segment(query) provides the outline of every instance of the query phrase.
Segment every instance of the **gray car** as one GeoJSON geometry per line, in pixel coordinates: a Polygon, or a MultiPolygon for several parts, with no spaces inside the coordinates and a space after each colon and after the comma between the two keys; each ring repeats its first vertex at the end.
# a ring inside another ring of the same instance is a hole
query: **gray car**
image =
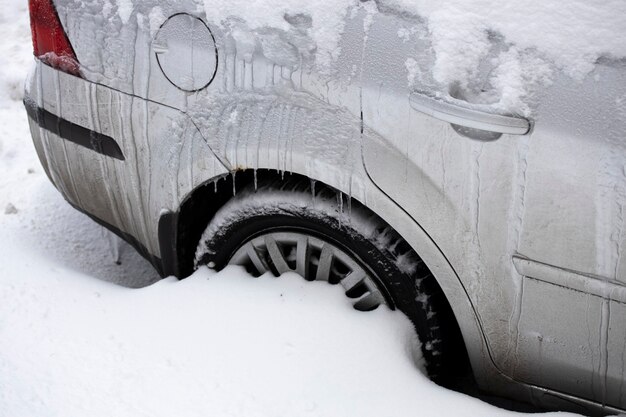
{"type": "MultiPolygon", "coordinates": [[[[402,311],[414,322],[430,377],[444,384],[469,368],[481,390],[553,408],[601,414],[626,412],[626,399],[626,62],[610,55],[597,57],[583,75],[571,74],[545,60],[545,76],[527,77],[528,70],[518,70],[527,92],[508,103],[493,76],[507,69],[501,58],[513,54],[511,44],[496,32],[486,32],[484,54],[455,81],[437,49],[433,33],[423,17],[376,2],[352,2],[339,15],[327,10],[259,13],[255,2],[237,12],[220,0],[215,7],[195,0],[140,1],[29,0],[36,60],[26,84],[25,104],[35,147],[47,175],[70,204],[130,242],[164,276],[188,277],[200,264],[219,269],[229,264],[242,265],[252,274],[295,272],[307,279],[342,285],[357,310],[372,310],[383,304],[402,311]]],[[[516,63],[544,59],[531,48],[516,63]]]]}

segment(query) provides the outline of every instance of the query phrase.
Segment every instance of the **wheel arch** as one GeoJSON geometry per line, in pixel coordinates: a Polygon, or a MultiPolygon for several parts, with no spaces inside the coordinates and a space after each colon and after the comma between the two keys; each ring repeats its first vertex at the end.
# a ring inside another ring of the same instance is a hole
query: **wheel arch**
{"type": "Polygon", "coordinates": [[[176,212],[164,212],[159,221],[159,236],[162,258],[166,274],[184,278],[194,272],[195,251],[202,233],[217,211],[240,189],[248,185],[285,178],[299,177],[302,181],[314,181],[317,187],[325,187],[350,196],[388,224],[402,236],[425,263],[434,276],[456,326],[467,354],[474,376],[479,380],[492,381],[500,374],[493,366],[476,313],[457,275],[437,246],[428,235],[418,224],[380,190],[365,176],[367,182],[360,178],[356,181],[352,178],[342,187],[340,183],[332,184],[295,172],[281,172],[274,169],[243,169],[216,176],[204,182],[195,188],[184,198],[176,212]],[[358,193],[351,195],[351,191],[358,188],[358,193]],[[358,187],[351,187],[354,182],[359,182],[358,187]]]}

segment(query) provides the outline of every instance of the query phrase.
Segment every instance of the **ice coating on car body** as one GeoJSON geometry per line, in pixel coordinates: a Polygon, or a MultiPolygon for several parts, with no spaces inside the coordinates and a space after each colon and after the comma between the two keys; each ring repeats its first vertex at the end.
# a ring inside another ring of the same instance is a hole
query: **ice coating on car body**
{"type": "MultiPolygon", "coordinates": [[[[292,172],[317,180],[369,206],[392,224],[393,217],[405,219],[392,225],[417,247],[421,241],[410,236],[424,232],[446,256],[429,262],[430,269],[452,269],[453,280],[441,279],[447,292],[466,295],[476,310],[466,313],[467,327],[483,326],[486,343],[476,342],[477,357],[494,362],[499,371],[541,385],[557,374],[536,371],[547,364],[559,338],[545,336],[560,330],[535,327],[542,321],[532,314],[549,311],[549,305],[533,305],[532,295],[547,293],[564,305],[589,304],[587,311],[575,316],[579,321],[608,323],[613,315],[595,297],[579,298],[573,289],[558,289],[559,266],[574,270],[584,279],[605,281],[608,288],[623,282],[625,264],[623,204],[624,126],[617,114],[624,92],[619,60],[586,56],[574,75],[542,49],[510,42],[505,30],[498,34],[473,14],[422,12],[404,13],[384,2],[361,4],[322,2],[304,6],[301,2],[255,3],[241,13],[227,4],[208,11],[208,4],[188,1],[135,4],[127,20],[125,12],[100,19],[100,4],[86,3],[78,15],[71,10],[83,2],[59,1],[62,19],[74,43],[87,80],[77,93],[68,75],[58,75],[63,98],[40,86],[40,105],[118,138],[128,158],[125,166],[72,148],[66,156],[50,134],[44,134],[44,157],[56,184],[70,199],[143,241],[152,254],[160,254],[156,225],[163,212],[176,212],[181,202],[200,185],[230,174],[234,180],[240,170],[292,172]],[[198,93],[181,92],[165,82],[154,58],[152,39],[160,20],[182,11],[203,17],[214,33],[219,53],[218,75],[212,84],[198,93]],[[493,110],[524,115],[536,121],[529,136],[506,135],[488,144],[459,136],[451,126],[412,110],[408,97],[413,90],[424,88],[438,96],[491,105],[493,110]],[[514,267],[510,258],[520,254],[555,267],[538,278],[514,267]],[[88,179],[95,190],[73,181],[67,167],[69,159],[81,179],[91,166],[103,166],[114,184],[101,184],[104,173],[88,179]],[[119,189],[111,207],[104,198],[111,189],[119,189]],[[398,203],[406,213],[393,212],[385,205],[398,203]],[[444,26],[452,22],[457,30],[447,33],[444,26]],[[569,236],[554,246],[553,237],[569,236]],[[578,227],[590,218],[594,227],[578,227]],[[328,29],[319,32],[327,16],[328,29]],[[472,47],[458,53],[468,41],[472,47]],[[115,206],[123,212],[116,220],[115,206]],[[103,48],[92,48],[96,40],[103,48]],[[310,9],[325,6],[324,12],[310,9]]],[[[621,358],[605,353],[610,337],[603,334],[561,333],[561,338],[583,338],[586,348],[572,353],[573,363],[582,364],[581,379],[592,372],[591,385],[619,368],[604,365],[621,358]]],[[[44,68],[36,82],[49,86],[49,69],[44,68]]],[[[594,396],[610,395],[611,384],[605,384],[594,396]]]]}
{"type": "Polygon", "coordinates": [[[122,1],[110,6],[78,0],[62,0],[58,5],[64,25],[72,38],[83,68],[90,78],[130,93],[137,93],[139,79],[135,76],[137,63],[131,51],[124,51],[123,46],[133,44],[133,50],[148,49],[155,30],[170,15],[186,10],[204,19],[214,28],[232,35],[237,45],[239,58],[250,64],[255,49],[261,49],[266,58],[290,71],[305,64],[301,59],[314,62],[315,70],[323,74],[333,74],[342,51],[341,38],[349,21],[363,8],[367,11],[363,29],[366,35],[373,18],[377,13],[394,14],[413,23],[398,29],[404,39],[419,37],[428,41],[427,49],[434,59],[434,65],[423,59],[424,50],[416,50],[406,58],[410,84],[415,82],[415,73],[428,74],[426,85],[446,95],[451,85],[458,84],[467,89],[468,98],[477,102],[492,104],[502,110],[527,114],[532,112],[532,96],[538,85],[549,83],[555,70],[580,80],[591,72],[600,58],[619,59],[625,56],[626,32],[619,17],[625,14],[623,2],[577,1],[559,6],[552,2],[506,4],[484,0],[447,3],[443,5],[415,0],[383,0],[360,2],[353,0],[310,2],[300,0],[260,2],[229,1],[205,2],[182,0],[168,5],[148,2],[134,4],[122,1]],[[491,76],[485,80],[476,69],[486,65],[492,67],[491,76]],[[82,18],[71,11],[75,7],[83,7],[82,18]],[[94,40],[108,47],[102,49],[92,47],[94,40]],[[530,10],[533,19],[524,18],[523,10],[530,10]]]}

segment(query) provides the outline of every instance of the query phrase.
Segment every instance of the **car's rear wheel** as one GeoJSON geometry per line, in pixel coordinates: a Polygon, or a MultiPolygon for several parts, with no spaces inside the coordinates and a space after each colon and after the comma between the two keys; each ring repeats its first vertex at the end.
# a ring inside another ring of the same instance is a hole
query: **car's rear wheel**
{"type": "Polygon", "coordinates": [[[412,320],[422,345],[422,351],[429,375],[435,378],[441,375],[446,359],[442,348],[445,337],[434,295],[434,279],[424,264],[404,240],[389,226],[363,206],[328,188],[324,188],[315,192],[313,183],[298,181],[286,181],[242,189],[216,213],[203,235],[196,254],[197,265],[206,264],[219,270],[229,264],[243,265],[251,274],[257,276],[269,272],[277,276],[288,271],[297,273],[307,280],[322,280],[341,285],[357,310],[368,311],[384,304],[393,309],[398,308],[412,320]]]}

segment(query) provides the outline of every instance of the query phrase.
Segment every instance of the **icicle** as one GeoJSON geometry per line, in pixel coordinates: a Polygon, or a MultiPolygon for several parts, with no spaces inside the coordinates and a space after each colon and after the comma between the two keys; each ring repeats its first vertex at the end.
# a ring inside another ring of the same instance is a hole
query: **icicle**
{"type": "Polygon", "coordinates": [[[232,174],[232,186],[233,196],[237,195],[236,194],[236,171],[233,171],[232,174]]]}
{"type": "Polygon", "coordinates": [[[275,79],[276,68],[276,64],[272,64],[272,70],[271,85],[274,86],[276,84],[275,79]]]}
{"type": "Polygon", "coordinates": [[[347,197],[348,213],[348,220],[351,220],[351,197],[349,197],[348,199],[347,197]]]}
{"type": "Polygon", "coordinates": [[[213,181],[214,187],[214,193],[218,193],[217,192],[218,187],[217,184],[219,180],[219,179],[220,178],[216,179],[213,181]]]}
{"type": "Polygon", "coordinates": [[[342,226],[343,208],[343,195],[341,191],[338,192],[339,206],[339,224],[340,228],[342,226]]]}
{"type": "Polygon", "coordinates": [[[340,190],[338,194],[339,204],[339,209],[340,213],[343,213],[343,194],[340,190]]]}
{"type": "Polygon", "coordinates": [[[257,168],[253,169],[254,183],[254,188],[256,192],[258,188],[257,172],[257,168]]]}
{"type": "Polygon", "coordinates": [[[120,240],[117,236],[110,232],[106,229],[102,228],[101,230],[109,244],[110,253],[112,257],[112,259],[116,265],[121,265],[120,240]]]}
{"type": "Polygon", "coordinates": [[[254,58],[251,62],[250,60],[250,89],[253,90],[254,90],[254,58]]]}
{"type": "Polygon", "coordinates": [[[352,190],[352,173],[351,175],[349,187],[349,195],[347,199],[348,209],[348,220],[351,221],[351,210],[352,190]]]}
{"type": "Polygon", "coordinates": [[[315,194],[315,189],[316,181],[312,179],[310,181],[312,196],[313,204],[315,204],[316,195],[315,194]]]}
{"type": "Polygon", "coordinates": [[[303,56],[301,53],[299,57],[300,58],[299,69],[299,90],[302,90],[303,88],[303,73],[304,69],[303,62],[303,56]]]}
{"type": "Polygon", "coordinates": [[[122,264],[121,260],[120,243],[120,239],[114,236],[113,251],[113,255],[114,261],[116,265],[120,265],[122,264]]]}

